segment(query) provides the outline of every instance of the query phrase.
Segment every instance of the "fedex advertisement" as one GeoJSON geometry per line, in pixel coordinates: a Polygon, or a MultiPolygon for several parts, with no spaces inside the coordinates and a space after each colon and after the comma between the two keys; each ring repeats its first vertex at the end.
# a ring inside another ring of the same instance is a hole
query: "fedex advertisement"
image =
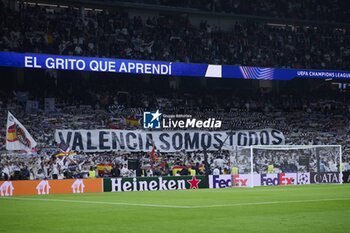
{"type": "Polygon", "coordinates": [[[225,188],[232,187],[232,175],[210,175],[209,178],[209,188],[225,188]]]}
{"type": "MultiPolygon", "coordinates": [[[[238,187],[251,187],[252,185],[251,175],[249,174],[238,174],[234,175],[210,175],[209,178],[209,188],[219,188],[238,187]]],[[[260,175],[258,174],[254,174],[253,177],[254,186],[260,186],[260,175]]]]}
{"type": "Polygon", "coordinates": [[[233,185],[231,186],[236,187],[248,187],[252,184],[250,184],[251,176],[250,174],[235,174],[237,175],[232,175],[233,181],[233,185]]]}
{"type": "Polygon", "coordinates": [[[253,181],[251,175],[252,174],[239,174],[235,175],[232,175],[233,182],[232,185],[234,187],[245,187],[260,186],[260,174],[253,174],[253,181]]]}
{"type": "Polygon", "coordinates": [[[278,174],[261,174],[260,178],[260,182],[261,186],[267,186],[286,185],[291,185],[298,184],[297,179],[297,173],[280,173],[278,174]]]}
{"type": "Polygon", "coordinates": [[[231,187],[235,188],[240,187],[272,186],[276,186],[295,185],[308,184],[312,183],[310,173],[280,173],[276,174],[253,174],[253,180],[250,174],[223,175],[209,175],[209,188],[227,188],[231,187]]]}

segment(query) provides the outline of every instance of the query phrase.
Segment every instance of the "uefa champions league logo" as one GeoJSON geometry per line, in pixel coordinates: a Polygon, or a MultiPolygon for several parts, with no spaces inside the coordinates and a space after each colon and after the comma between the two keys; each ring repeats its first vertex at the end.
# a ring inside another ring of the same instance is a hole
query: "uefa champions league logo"
{"type": "Polygon", "coordinates": [[[143,124],[144,128],[155,129],[161,128],[161,117],[162,113],[158,112],[160,111],[158,110],[155,112],[144,112],[143,120],[143,124]]]}
{"type": "Polygon", "coordinates": [[[298,184],[310,184],[310,174],[308,173],[298,173],[298,184]]]}

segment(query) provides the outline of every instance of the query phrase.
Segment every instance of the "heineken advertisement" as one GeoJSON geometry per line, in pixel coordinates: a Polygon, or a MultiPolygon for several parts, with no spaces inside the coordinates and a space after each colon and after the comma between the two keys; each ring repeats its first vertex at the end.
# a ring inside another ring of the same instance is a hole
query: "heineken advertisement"
{"type": "Polygon", "coordinates": [[[103,180],[104,192],[143,191],[171,190],[191,189],[208,188],[208,178],[205,176],[169,176],[165,177],[148,177],[126,178],[107,178],[103,180]]]}

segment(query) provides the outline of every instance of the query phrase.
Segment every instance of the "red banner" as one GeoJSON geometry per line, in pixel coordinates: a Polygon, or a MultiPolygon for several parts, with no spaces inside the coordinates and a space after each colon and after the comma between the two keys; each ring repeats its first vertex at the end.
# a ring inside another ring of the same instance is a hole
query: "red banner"
{"type": "Polygon", "coordinates": [[[99,192],[103,192],[102,179],[68,179],[64,180],[38,180],[28,181],[30,180],[22,181],[0,181],[0,196],[6,196],[29,195],[42,195],[57,194],[80,193],[99,192]]]}

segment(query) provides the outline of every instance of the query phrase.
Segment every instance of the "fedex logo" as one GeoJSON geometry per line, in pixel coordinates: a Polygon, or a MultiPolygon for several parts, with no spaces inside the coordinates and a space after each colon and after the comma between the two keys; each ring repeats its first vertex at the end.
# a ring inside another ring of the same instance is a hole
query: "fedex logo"
{"type": "Polygon", "coordinates": [[[279,181],[278,174],[261,174],[261,184],[262,186],[266,186],[279,185],[279,181]]]}
{"type": "Polygon", "coordinates": [[[294,173],[282,173],[278,174],[261,174],[261,185],[264,186],[283,185],[291,185],[295,183],[296,179],[296,174],[294,173]]]}
{"type": "Polygon", "coordinates": [[[212,175],[209,184],[210,188],[224,188],[231,187],[232,185],[232,179],[231,175],[212,175]]]}
{"type": "Polygon", "coordinates": [[[280,173],[279,175],[278,173],[279,180],[279,184],[282,185],[290,185],[294,184],[295,178],[290,176],[289,178],[286,174],[287,173],[280,173]]]}
{"type": "Polygon", "coordinates": [[[243,187],[247,187],[248,185],[248,179],[243,179],[245,178],[240,177],[240,175],[233,175],[233,186],[243,187]]]}

